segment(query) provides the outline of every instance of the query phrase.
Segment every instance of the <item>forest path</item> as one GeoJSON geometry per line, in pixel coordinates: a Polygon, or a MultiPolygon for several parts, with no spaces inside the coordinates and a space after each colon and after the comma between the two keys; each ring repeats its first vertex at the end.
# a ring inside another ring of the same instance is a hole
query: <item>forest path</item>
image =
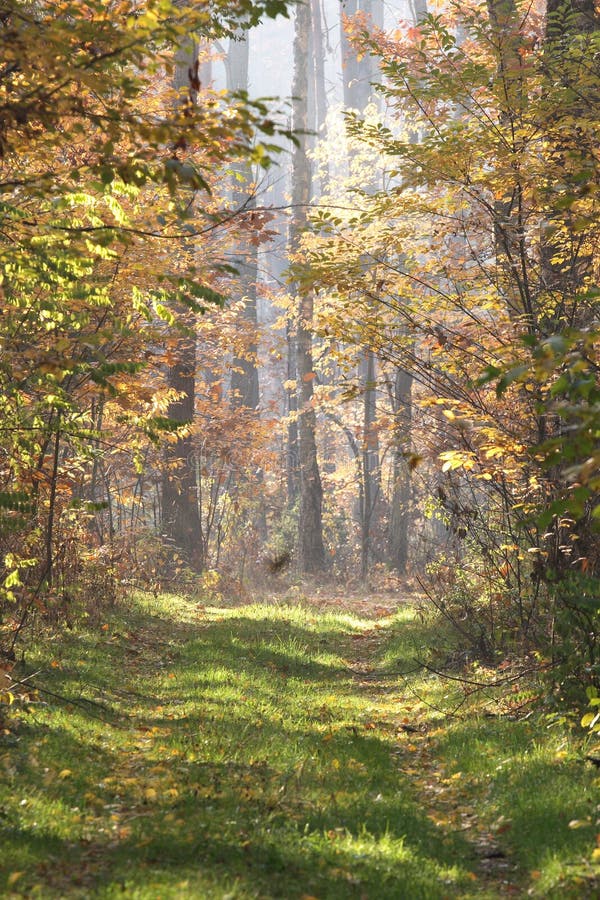
{"type": "Polygon", "coordinates": [[[349,661],[357,687],[382,714],[374,716],[374,723],[390,740],[400,775],[409,777],[419,803],[429,819],[444,836],[442,841],[449,841],[451,835],[464,835],[468,848],[465,859],[470,860],[472,887],[468,893],[480,897],[499,897],[523,895],[522,887],[518,883],[517,866],[499,840],[496,831],[503,832],[504,818],[493,824],[478,814],[472,785],[464,784],[462,773],[456,769],[456,760],[449,758],[438,739],[446,734],[447,727],[452,724],[452,704],[443,703],[438,707],[430,705],[410,677],[418,668],[419,647],[409,639],[409,647],[403,641],[394,650],[408,652],[405,658],[398,654],[393,667],[389,665],[390,632],[399,610],[404,609],[408,615],[407,630],[415,626],[417,612],[413,601],[385,596],[346,602],[349,609],[356,607],[361,615],[375,616],[377,621],[353,641],[354,652],[349,661]]]}
{"type": "MultiPolygon", "coordinates": [[[[14,765],[5,761],[6,791],[0,799],[11,828],[4,855],[12,896],[75,897],[193,898],[227,900],[433,900],[525,896],[501,845],[504,816],[480,816],[476,801],[483,788],[457,769],[447,734],[451,723],[422,700],[415,658],[430,636],[410,603],[391,597],[314,596],[270,597],[259,604],[205,606],[181,597],[136,597],[118,606],[99,630],[67,637],[55,648],[46,686],[75,702],[68,707],[46,704],[36,712],[35,729],[25,715],[14,765]]],[[[429,699],[446,689],[429,675],[429,699]]]]}

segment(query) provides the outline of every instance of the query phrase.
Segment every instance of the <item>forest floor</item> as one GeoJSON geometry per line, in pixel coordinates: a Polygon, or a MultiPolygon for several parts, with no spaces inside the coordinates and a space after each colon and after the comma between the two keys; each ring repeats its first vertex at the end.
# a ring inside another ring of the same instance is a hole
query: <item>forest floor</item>
{"type": "Polygon", "coordinates": [[[303,596],[299,590],[285,597],[268,597],[260,604],[202,604],[184,597],[137,595],[125,599],[97,622],[52,635],[45,633],[12,677],[40,690],[20,707],[18,701],[0,739],[0,895],[8,897],[88,898],[281,898],[285,900],[413,900],[417,898],[600,897],[598,834],[598,778],[583,757],[580,732],[529,708],[537,686],[516,681],[509,693],[471,692],[467,684],[442,678],[419,665],[442,640],[440,631],[421,619],[414,603],[395,596],[303,596]]]}

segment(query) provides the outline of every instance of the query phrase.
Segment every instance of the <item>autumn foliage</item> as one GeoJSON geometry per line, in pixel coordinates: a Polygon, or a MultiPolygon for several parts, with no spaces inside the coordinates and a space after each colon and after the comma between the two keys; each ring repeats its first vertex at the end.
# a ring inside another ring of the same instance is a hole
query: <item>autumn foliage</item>
{"type": "MultiPolygon", "coordinates": [[[[348,25],[356,47],[380,59],[380,93],[389,108],[385,120],[375,107],[368,115],[347,114],[346,138],[355,155],[345,181],[356,202],[343,209],[334,190],[315,213],[313,235],[306,238],[303,263],[320,295],[319,332],[344,373],[353,371],[361,346],[377,353],[381,398],[376,426],[380,442],[400,443],[407,467],[413,470],[413,517],[438,519],[446,538],[423,585],[441,611],[457,625],[466,618],[474,652],[493,657],[498,648],[516,643],[523,649],[562,644],[557,632],[575,626],[595,666],[594,627],[598,598],[597,403],[598,153],[596,143],[598,74],[591,62],[598,47],[598,20],[593,5],[576,11],[567,4],[545,10],[529,4],[494,2],[486,4],[452,4],[392,33],[374,28],[359,15],[348,25]],[[365,173],[374,157],[382,167],[381,187],[361,190],[356,185],[357,171],[365,173]],[[401,372],[413,385],[399,409],[392,386],[401,372]]],[[[337,392],[338,409],[364,391],[358,382],[337,392]]],[[[382,473],[397,473],[384,458],[382,473]]]]}
{"type": "Polygon", "coordinates": [[[5,643],[10,648],[32,608],[65,616],[82,592],[114,597],[118,580],[161,586],[220,584],[242,592],[245,578],[288,569],[393,584],[411,575],[480,656],[538,650],[554,664],[582,647],[592,670],[596,665],[598,470],[597,300],[598,296],[598,16],[594,4],[525,4],[515,0],[418,5],[415,21],[393,24],[361,13],[343,18],[344,109],[325,110],[305,31],[317,36],[316,10],[303,9],[295,45],[294,137],[271,101],[252,101],[243,85],[228,94],[211,85],[209,67],[230,37],[228,65],[242,65],[243,28],[286,10],[278,3],[200,6],[165,0],[27,4],[5,3],[0,21],[4,66],[0,83],[2,228],[0,493],[5,643]],[[272,209],[259,177],[283,146],[290,148],[290,174],[272,209]],[[276,265],[271,250],[287,240],[286,260],[276,265]]]}

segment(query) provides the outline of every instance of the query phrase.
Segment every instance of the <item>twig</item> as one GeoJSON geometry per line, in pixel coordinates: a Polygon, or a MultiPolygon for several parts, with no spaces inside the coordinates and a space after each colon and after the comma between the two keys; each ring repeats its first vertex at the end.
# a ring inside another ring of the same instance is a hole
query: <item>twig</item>
{"type": "MultiPolygon", "coordinates": [[[[12,678],[12,677],[9,673],[5,673],[6,677],[11,680],[11,687],[14,687],[26,684],[30,679],[35,677],[43,672],[43,670],[39,670],[36,672],[34,672],[18,681],[12,678]]],[[[35,688],[37,690],[39,689],[35,688]]]]}
{"type": "Polygon", "coordinates": [[[107,720],[105,717],[98,715],[88,708],[85,704],[95,706],[109,714],[110,710],[102,704],[84,697],[72,698],[65,696],[34,684],[31,685],[35,690],[67,704],[73,705],[85,710],[89,715],[105,723],[107,720]]]}
{"type": "Polygon", "coordinates": [[[497,679],[493,681],[485,682],[478,681],[461,676],[453,676],[446,672],[440,671],[425,663],[421,663],[422,667],[434,674],[442,678],[473,686],[477,688],[491,688],[509,684],[516,682],[526,675],[551,669],[556,667],[559,663],[559,661],[549,663],[536,665],[522,670],[516,674],[508,675],[504,678],[497,679]]]}
{"type": "Polygon", "coordinates": [[[428,701],[418,693],[410,683],[408,679],[401,673],[401,677],[403,678],[405,685],[411,692],[415,698],[429,708],[450,718],[455,718],[462,721],[464,717],[456,713],[456,709],[460,708],[461,704],[452,711],[445,710],[428,701]]]}

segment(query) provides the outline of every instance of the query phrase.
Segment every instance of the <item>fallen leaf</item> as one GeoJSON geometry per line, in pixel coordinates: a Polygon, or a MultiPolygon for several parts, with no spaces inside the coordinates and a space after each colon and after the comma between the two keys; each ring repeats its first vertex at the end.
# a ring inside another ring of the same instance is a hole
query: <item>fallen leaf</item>
{"type": "Polygon", "coordinates": [[[577,829],[590,826],[592,825],[591,818],[585,819],[573,819],[568,823],[568,827],[572,829],[577,829]]]}

